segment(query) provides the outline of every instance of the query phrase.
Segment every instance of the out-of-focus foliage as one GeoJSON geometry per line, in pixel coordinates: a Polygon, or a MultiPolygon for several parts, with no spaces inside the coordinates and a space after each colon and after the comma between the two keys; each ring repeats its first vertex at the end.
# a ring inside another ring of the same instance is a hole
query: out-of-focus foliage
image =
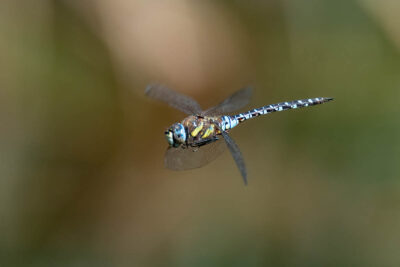
{"type": "Polygon", "coordinates": [[[110,1],[2,0],[0,7],[0,266],[399,266],[400,256],[397,250],[400,239],[400,107],[400,32],[399,5],[392,1],[349,0],[273,1],[110,1]],[[249,174],[249,186],[243,187],[240,175],[228,153],[204,168],[183,172],[173,172],[163,168],[163,155],[167,145],[163,136],[164,129],[185,115],[144,97],[144,89],[149,82],[159,82],[197,99],[205,107],[216,104],[242,86],[251,85],[255,88],[252,107],[288,100],[324,96],[334,97],[336,101],[321,106],[276,114],[251,121],[231,132],[245,158],[249,174]]]}

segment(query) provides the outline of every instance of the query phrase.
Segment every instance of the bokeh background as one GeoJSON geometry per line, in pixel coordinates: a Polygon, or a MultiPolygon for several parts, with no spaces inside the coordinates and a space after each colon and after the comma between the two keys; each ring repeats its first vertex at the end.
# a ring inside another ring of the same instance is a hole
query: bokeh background
{"type": "Polygon", "coordinates": [[[0,8],[0,266],[400,266],[400,221],[400,90],[400,1],[380,0],[157,1],[1,0],[0,8]],[[246,188],[228,152],[209,165],[192,171],[174,172],[163,168],[163,157],[166,147],[163,132],[169,125],[184,118],[184,114],[145,97],[144,89],[150,82],[158,82],[197,99],[203,107],[213,106],[238,89],[251,84],[254,88],[253,107],[289,100],[323,96],[334,97],[336,101],[320,106],[275,114],[247,122],[231,132],[246,159],[250,183],[246,188]]]}

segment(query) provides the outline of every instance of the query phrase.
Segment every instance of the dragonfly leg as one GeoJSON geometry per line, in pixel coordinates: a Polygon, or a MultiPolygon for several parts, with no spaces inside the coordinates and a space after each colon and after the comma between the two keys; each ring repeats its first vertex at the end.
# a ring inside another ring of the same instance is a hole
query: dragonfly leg
{"type": "Polygon", "coordinates": [[[196,142],[190,145],[193,147],[198,147],[203,146],[209,144],[218,140],[218,138],[211,138],[213,139],[209,139],[196,142]]]}

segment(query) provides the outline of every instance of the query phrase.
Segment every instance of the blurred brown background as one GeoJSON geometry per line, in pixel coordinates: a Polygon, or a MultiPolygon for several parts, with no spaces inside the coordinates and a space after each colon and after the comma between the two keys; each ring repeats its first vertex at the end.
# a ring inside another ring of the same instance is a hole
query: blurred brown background
{"type": "Polygon", "coordinates": [[[0,266],[400,266],[400,220],[400,121],[400,22],[398,1],[378,0],[158,1],[110,1],[1,0],[0,8],[0,266]],[[214,105],[243,86],[252,85],[255,89],[251,108],[282,101],[323,96],[335,97],[335,101],[322,106],[274,114],[248,122],[230,133],[241,148],[249,173],[249,186],[245,187],[229,153],[203,168],[184,172],[168,171],[163,166],[163,155],[167,145],[163,136],[164,129],[183,118],[184,114],[144,97],[144,89],[149,82],[159,82],[197,99],[205,107],[214,105]]]}

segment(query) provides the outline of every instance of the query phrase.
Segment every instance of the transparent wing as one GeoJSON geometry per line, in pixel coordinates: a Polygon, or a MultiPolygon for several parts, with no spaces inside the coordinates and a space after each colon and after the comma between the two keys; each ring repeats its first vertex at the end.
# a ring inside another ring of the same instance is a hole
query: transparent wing
{"type": "Polygon", "coordinates": [[[247,185],[247,171],[245,165],[244,160],[240,151],[238,147],[231,137],[225,132],[222,132],[222,134],[231,153],[236,163],[236,164],[240,171],[244,181],[245,185],[247,185]]]}
{"type": "Polygon", "coordinates": [[[204,115],[212,116],[213,115],[221,115],[230,113],[244,107],[245,106],[249,103],[252,93],[252,88],[247,87],[249,88],[244,88],[238,91],[232,95],[216,106],[210,108],[203,112],[204,115]]]}
{"type": "Polygon", "coordinates": [[[185,170],[197,168],[201,167],[209,163],[214,160],[226,150],[226,143],[220,140],[217,140],[213,142],[196,148],[191,147],[185,148],[180,147],[178,148],[171,147],[167,149],[165,156],[165,166],[170,169],[175,170],[185,170]]]}
{"type": "Polygon", "coordinates": [[[162,101],[175,108],[185,113],[190,115],[195,114],[201,114],[202,110],[199,104],[193,99],[189,97],[176,92],[162,85],[153,84],[148,86],[145,91],[146,95],[157,100],[162,101]]]}

